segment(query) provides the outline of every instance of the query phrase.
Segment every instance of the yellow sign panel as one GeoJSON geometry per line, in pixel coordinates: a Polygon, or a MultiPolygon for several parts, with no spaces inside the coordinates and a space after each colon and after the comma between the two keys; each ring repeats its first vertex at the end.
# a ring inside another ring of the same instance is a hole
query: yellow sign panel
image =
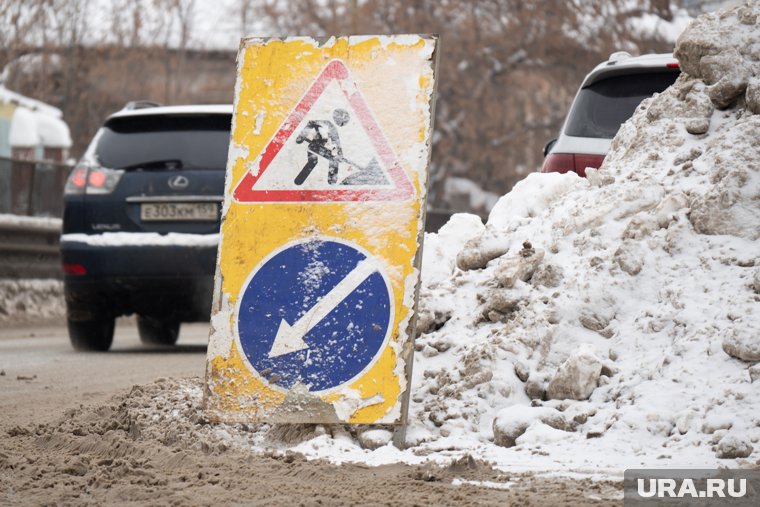
{"type": "Polygon", "coordinates": [[[406,35],[332,38],[320,41],[308,38],[244,39],[239,55],[235,103],[206,378],[205,408],[211,419],[222,421],[404,423],[411,365],[413,318],[416,304],[432,122],[436,37],[406,35]]]}

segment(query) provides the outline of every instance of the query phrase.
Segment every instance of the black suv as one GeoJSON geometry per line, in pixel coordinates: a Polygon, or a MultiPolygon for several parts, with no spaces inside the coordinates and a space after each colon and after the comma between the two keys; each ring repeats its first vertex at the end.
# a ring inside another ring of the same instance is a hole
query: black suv
{"type": "Polygon", "coordinates": [[[140,337],[144,343],[171,345],[177,341],[180,322],[207,321],[210,313],[226,164],[231,124],[232,106],[181,106],[161,107],[151,103],[133,103],[108,118],[96,134],[82,159],[72,172],[66,184],[61,245],[68,327],[71,344],[78,350],[109,350],[113,339],[115,317],[136,313],[140,337]]]}

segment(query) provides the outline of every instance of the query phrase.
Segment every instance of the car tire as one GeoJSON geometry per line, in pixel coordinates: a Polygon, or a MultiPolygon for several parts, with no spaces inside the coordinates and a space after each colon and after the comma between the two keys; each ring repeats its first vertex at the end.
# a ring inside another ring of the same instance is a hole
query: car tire
{"type": "Polygon", "coordinates": [[[102,319],[83,321],[67,320],[70,342],[74,349],[80,351],[107,351],[110,349],[113,339],[115,323],[115,318],[106,318],[102,319]]]}
{"type": "Polygon", "coordinates": [[[150,317],[137,316],[138,331],[141,341],[146,344],[153,345],[163,345],[167,346],[174,345],[178,340],[180,324],[179,321],[164,321],[150,317]]]}

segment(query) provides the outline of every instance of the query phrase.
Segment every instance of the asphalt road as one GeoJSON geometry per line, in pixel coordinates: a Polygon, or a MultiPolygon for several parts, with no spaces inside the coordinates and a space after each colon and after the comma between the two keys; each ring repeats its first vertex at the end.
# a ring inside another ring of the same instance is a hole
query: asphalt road
{"type": "Polygon", "coordinates": [[[208,324],[184,324],[181,328],[177,346],[164,348],[142,345],[133,319],[120,319],[117,323],[113,346],[108,353],[85,353],[74,351],[70,346],[65,324],[28,325],[0,329],[0,428],[50,420],[60,416],[65,409],[83,403],[97,402],[136,384],[149,383],[160,377],[180,378],[203,375],[205,368],[205,355],[209,329],[208,324]]]}

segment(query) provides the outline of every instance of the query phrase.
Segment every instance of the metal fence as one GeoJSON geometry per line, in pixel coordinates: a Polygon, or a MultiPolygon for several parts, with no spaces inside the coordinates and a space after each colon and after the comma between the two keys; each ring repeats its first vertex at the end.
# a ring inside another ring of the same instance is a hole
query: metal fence
{"type": "Polygon", "coordinates": [[[72,166],[64,164],[46,161],[29,161],[0,157],[0,213],[6,213],[18,215],[60,217],[62,212],[64,186],[72,166]]]}

